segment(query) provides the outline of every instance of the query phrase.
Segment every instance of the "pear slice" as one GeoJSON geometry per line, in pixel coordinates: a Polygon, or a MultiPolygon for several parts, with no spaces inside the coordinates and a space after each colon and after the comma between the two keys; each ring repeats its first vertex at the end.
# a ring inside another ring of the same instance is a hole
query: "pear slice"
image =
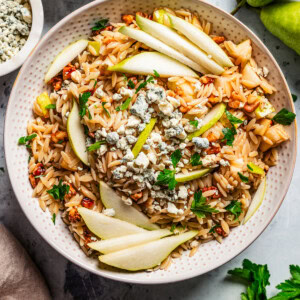
{"type": "Polygon", "coordinates": [[[180,18],[175,16],[168,13],[169,19],[170,19],[171,27],[179,31],[191,41],[208,54],[211,55],[214,60],[220,65],[224,67],[231,67],[234,65],[229,58],[219,45],[217,44],[205,33],[203,31],[192,24],[180,18]]]}
{"type": "Polygon", "coordinates": [[[85,142],[85,137],[83,125],[81,124],[81,120],[79,114],[78,104],[74,101],[72,109],[70,113],[69,114],[67,122],[67,127],[68,137],[72,148],[75,154],[85,165],[89,166],[90,164],[89,165],[88,155],[85,142]]]}
{"type": "Polygon", "coordinates": [[[186,56],[200,65],[204,68],[204,73],[206,74],[210,72],[214,74],[218,75],[224,72],[224,69],[220,66],[214,61],[204,52],[200,49],[194,44],[184,37],[180,35],[172,29],[166,26],[142,17],[136,14],[136,21],[139,27],[144,31],[149,34],[158,39],[169,46],[177,50],[186,56]]]}
{"type": "Polygon", "coordinates": [[[203,124],[201,128],[194,132],[189,134],[187,137],[190,141],[191,140],[195,137],[197,137],[201,135],[209,129],[216,123],[217,123],[224,113],[226,108],[226,105],[223,103],[219,103],[212,108],[204,118],[202,124],[203,124]]]}
{"type": "Polygon", "coordinates": [[[135,158],[137,157],[142,148],[146,141],[153,129],[157,120],[156,118],[152,118],[148,124],[147,124],[145,128],[141,133],[139,136],[137,141],[132,150],[132,152],[135,158]]]}
{"type": "Polygon", "coordinates": [[[132,38],[148,46],[153,49],[170,57],[190,67],[199,72],[204,73],[206,70],[195,62],[188,58],[186,56],[157,39],[152,36],[149,34],[141,30],[136,29],[129,27],[124,26],[119,29],[119,32],[132,38]]]}
{"type": "Polygon", "coordinates": [[[81,39],[71,44],[62,50],[56,57],[52,63],[48,71],[45,76],[45,84],[49,81],[61,71],[62,71],[64,67],[74,59],[86,48],[88,44],[88,40],[81,39]]]}
{"type": "Polygon", "coordinates": [[[144,52],[128,58],[115,65],[108,68],[109,71],[114,71],[121,72],[138,75],[147,75],[151,74],[154,75],[154,69],[160,74],[160,77],[184,76],[197,77],[199,76],[192,70],[183,64],[172,58],[168,56],[158,52],[144,52]]]}
{"type": "Polygon", "coordinates": [[[150,231],[143,233],[134,234],[126,236],[119,237],[106,240],[103,240],[87,244],[89,247],[104,254],[106,254],[122,250],[131,247],[147,243],[161,238],[172,234],[171,230],[163,229],[159,229],[161,230],[150,231]]]}
{"type": "Polygon", "coordinates": [[[133,207],[125,204],[117,193],[104,182],[100,181],[99,183],[101,200],[106,208],[113,208],[115,211],[115,217],[121,220],[131,223],[149,230],[155,230],[160,228],[155,224],[151,223],[148,217],[144,214],[133,207]]]}
{"type": "Polygon", "coordinates": [[[134,271],[152,268],[161,263],[176,247],[197,235],[198,231],[188,231],[188,232],[170,237],[168,237],[155,241],[150,242],[142,245],[136,246],[119,251],[100,256],[99,255],[99,260],[104,263],[118,268],[123,269],[130,271],[134,271]]]}
{"type": "Polygon", "coordinates": [[[247,213],[243,221],[243,224],[245,224],[254,214],[258,209],[263,201],[266,189],[266,177],[264,177],[257,190],[248,209],[247,213]]]}
{"type": "Polygon", "coordinates": [[[108,239],[140,233],[145,233],[147,231],[139,227],[127,222],[114,218],[106,216],[104,214],[82,207],[78,208],[79,215],[80,214],[89,230],[102,239],[108,239]]]}
{"type": "Polygon", "coordinates": [[[205,175],[211,171],[211,169],[207,168],[205,169],[195,170],[190,172],[186,174],[182,173],[179,173],[175,175],[175,180],[178,182],[184,182],[193,180],[201,177],[205,175]]]}

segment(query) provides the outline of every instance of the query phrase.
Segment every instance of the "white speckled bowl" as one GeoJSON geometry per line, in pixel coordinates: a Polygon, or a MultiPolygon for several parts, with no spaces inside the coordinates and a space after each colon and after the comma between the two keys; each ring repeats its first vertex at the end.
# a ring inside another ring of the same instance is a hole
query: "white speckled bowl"
{"type": "Polygon", "coordinates": [[[0,77],[9,73],[15,70],[21,66],[30,54],[34,48],[37,44],[41,36],[43,28],[44,22],[44,15],[43,8],[41,0],[30,0],[30,3],[32,11],[32,25],[30,33],[28,38],[25,44],[18,53],[9,60],[4,63],[0,64],[0,77]]]}
{"type": "Polygon", "coordinates": [[[6,160],[12,185],[17,198],[25,214],[32,224],[51,246],[68,259],[85,269],[102,276],[117,280],[135,283],[162,283],[178,281],[202,274],[220,266],[236,256],[252,243],[263,231],[273,218],[280,206],[288,189],[292,177],[296,155],[296,123],[287,128],[291,141],[279,146],[279,162],[278,166],[271,168],[267,176],[267,190],[265,198],[260,208],[247,224],[234,229],[221,245],[215,241],[202,245],[194,257],[189,258],[187,254],[180,258],[175,260],[173,265],[166,271],[132,273],[115,270],[100,268],[97,260],[86,257],[77,244],[61,219],[57,217],[57,224],[53,225],[50,214],[41,210],[37,200],[31,197],[32,189],[28,180],[28,173],[27,166],[28,154],[25,147],[17,147],[18,137],[26,135],[26,123],[32,116],[32,104],[36,96],[46,89],[43,79],[51,60],[67,45],[75,40],[88,36],[93,25],[100,17],[107,17],[114,21],[118,21],[122,13],[132,13],[136,11],[150,11],[159,6],[168,6],[172,8],[183,7],[198,11],[201,16],[211,22],[216,33],[223,35],[237,43],[247,38],[252,40],[255,59],[260,66],[268,66],[270,71],[269,80],[279,91],[270,98],[277,109],[284,107],[294,112],[291,95],[283,75],[271,54],[262,43],[250,30],[229,14],[207,3],[191,0],[179,1],[175,0],[156,0],[152,1],[136,0],[108,0],[93,2],[77,10],[66,17],[49,31],[23,66],[13,88],[7,110],[5,126],[5,148],[6,160]]]}

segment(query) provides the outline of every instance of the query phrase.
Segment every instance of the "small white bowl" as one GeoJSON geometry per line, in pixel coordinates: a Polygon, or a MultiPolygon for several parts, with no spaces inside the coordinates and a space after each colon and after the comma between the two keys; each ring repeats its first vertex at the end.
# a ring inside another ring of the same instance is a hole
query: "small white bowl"
{"type": "Polygon", "coordinates": [[[43,28],[44,22],[44,15],[43,8],[41,0],[30,0],[30,2],[32,13],[32,25],[30,33],[28,38],[25,44],[18,53],[9,60],[4,63],[0,63],[0,77],[4,75],[8,74],[13,71],[20,67],[31,53],[37,44],[41,36],[43,28]]]}

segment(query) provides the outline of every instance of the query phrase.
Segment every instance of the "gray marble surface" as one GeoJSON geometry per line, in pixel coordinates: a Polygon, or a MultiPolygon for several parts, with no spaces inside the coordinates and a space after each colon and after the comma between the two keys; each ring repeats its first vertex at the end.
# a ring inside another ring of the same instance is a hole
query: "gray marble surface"
{"type": "MultiPolygon", "coordinates": [[[[248,258],[258,263],[268,264],[271,274],[271,286],[268,290],[270,296],[274,294],[276,284],[289,277],[288,272],[288,264],[300,264],[300,245],[299,222],[300,202],[299,198],[300,188],[299,184],[300,178],[299,160],[298,160],[291,186],[284,202],[276,216],[262,235],[245,251],[227,264],[205,275],[181,282],[156,286],[136,285],[115,282],[89,273],[69,262],[49,246],[39,235],[31,225],[22,212],[13,193],[7,174],[4,156],[3,136],[4,118],[8,99],[17,71],[0,78],[0,216],[0,221],[7,226],[25,247],[46,279],[54,299],[143,299],[147,300],[158,299],[184,299],[188,300],[197,299],[240,299],[240,293],[245,289],[241,284],[228,280],[225,275],[229,269],[239,266],[244,258],[248,258]]],[[[300,116],[300,57],[265,30],[256,12],[244,8],[236,15],[239,19],[253,30],[264,42],[273,54],[284,72],[292,93],[298,94],[299,101],[294,104],[300,116]]],[[[44,33],[66,15],[90,1],[86,0],[43,0],[45,15],[44,33]]],[[[235,4],[235,0],[211,0],[211,2],[227,11],[231,11],[235,4]]]]}

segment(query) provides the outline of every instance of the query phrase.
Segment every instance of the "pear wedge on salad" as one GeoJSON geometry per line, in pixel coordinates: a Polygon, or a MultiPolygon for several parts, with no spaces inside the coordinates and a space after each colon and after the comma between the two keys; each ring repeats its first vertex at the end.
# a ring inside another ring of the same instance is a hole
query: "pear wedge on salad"
{"type": "Polygon", "coordinates": [[[94,242],[88,244],[89,247],[104,254],[108,254],[109,253],[119,251],[131,247],[147,243],[161,238],[173,234],[170,230],[166,229],[160,229],[158,230],[145,232],[145,233],[132,234],[127,236],[125,236],[94,242]]]}
{"type": "Polygon", "coordinates": [[[147,75],[151,74],[155,76],[154,71],[155,70],[159,73],[160,77],[184,76],[197,77],[199,76],[196,73],[188,67],[174,59],[168,56],[158,52],[144,52],[128,58],[113,66],[108,67],[108,71],[114,71],[121,72],[138,75],[147,75]]]}
{"type": "Polygon", "coordinates": [[[169,46],[177,50],[203,67],[204,74],[211,73],[218,75],[224,72],[224,69],[214,61],[204,52],[194,44],[184,37],[180,35],[174,30],[166,26],[150,20],[146,18],[136,15],[136,21],[139,27],[144,31],[149,34],[158,39],[169,46]]]}
{"type": "Polygon", "coordinates": [[[206,70],[201,66],[184,55],[176,50],[170,47],[164,43],[145,32],[141,30],[136,29],[129,27],[124,26],[119,29],[119,32],[136,40],[142,43],[159,52],[169,56],[170,57],[186,65],[199,72],[204,73],[206,70]]]}
{"type": "Polygon", "coordinates": [[[185,174],[183,173],[179,173],[175,175],[175,180],[178,182],[185,182],[193,180],[201,177],[205,175],[211,171],[211,169],[207,168],[203,169],[202,169],[191,171],[185,174]]]}
{"type": "Polygon", "coordinates": [[[191,41],[208,54],[211,55],[214,60],[220,65],[224,67],[232,67],[233,65],[230,59],[218,44],[217,44],[205,33],[203,31],[192,24],[182,19],[168,13],[167,14],[170,20],[171,27],[179,31],[191,41]]]}
{"type": "Polygon", "coordinates": [[[187,137],[190,141],[191,140],[195,137],[197,137],[201,135],[217,123],[224,113],[226,108],[226,105],[223,103],[219,103],[213,107],[203,119],[203,122],[201,128],[194,132],[189,134],[187,137]]]}
{"type": "Polygon", "coordinates": [[[149,230],[155,230],[160,228],[155,224],[151,223],[148,217],[144,214],[133,207],[125,204],[124,203],[119,195],[103,181],[99,182],[101,200],[106,208],[113,208],[115,212],[115,217],[119,219],[149,230]]]}
{"type": "Polygon", "coordinates": [[[261,182],[253,198],[249,208],[243,221],[243,224],[245,224],[254,214],[258,209],[263,201],[265,195],[266,187],[266,177],[264,177],[261,182]]]}
{"type": "Polygon", "coordinates": [[[62,71],[65,66],[67,65],[81,53],[88,45],[88,40],[81,39],[71,44],[62,50],[56,57],[52,63],[48,71],[45,76],[45,83],[49,82],[52,78],[62,71]]]}
{"type": "Polygon", "coordinates": [[[101,213],[82,207],[78,208],[79,215],[80,214],[89,230],[102,239],[107,239],[114,238],[133,234],[142,233],[148,232],[147,231],[137,226],[127,222],[120,220],[116,218],[109,217],[101,213]]]}
{"type": "Polygon", "coordinates": [[[85,141],[86,137],[85,137],[83,125],[81,124],[81,120],[79,115],[79,111],[78,104],[74,101],[72,110],[69,114],[67,122],[67,130],[69,139],[72,149],[77,157],[86,165],[89,166],[88,154],[87,151],[85,141]]]}
{"type": "Polygon", "coordinates": [[[177,247],[197,235],[198,231],[189,231],[184,233],[170,237],[162,238],[162,239],[143,244],[115,252],[100,256],[99,255],[99,260],[104,263],[118,268],[130,271],[134,271],[152,268],[159,264],[177,247]]]}

